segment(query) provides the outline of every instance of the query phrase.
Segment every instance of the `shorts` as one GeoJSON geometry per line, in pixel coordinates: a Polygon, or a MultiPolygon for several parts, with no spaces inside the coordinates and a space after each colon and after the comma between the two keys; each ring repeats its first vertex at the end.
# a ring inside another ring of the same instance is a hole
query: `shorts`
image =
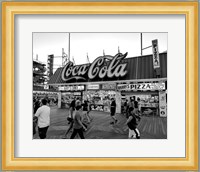
{"type": "Polygon", "coordinates": [[[135,138],[139,139],[140,137],[140,133],[138,129],[136,128],[133,130],[129,129],[129,133],[128,138],[131,138],[129,139],[134,138],[135,138]]]}
{"type": "Polygon", "coordinates": [[[83,111],[83,114],[86,114],[87,112],[88,111],[83,111]]]}
{"type": "Polygon", "coordinates": [[[87,111],[83,111],[83,115],[87,116],[88,114],[88,112],[87,111]]]}
{"type": "Polygon", "coordinates": [[[129,138],[136,138],[136,134],[134,130],[129,129],[128,139],[129,138]]]}
{"type": "Polygon", "coordinates": [[[48,131],[49,126],[41,128],[38,127],[38,130],[40,139],[45,139],[46,137],[47,129],[48,131]]]}
{"type": "Polygon", "coordinates": [[[111,109],[111,114],[109,115],[114,116],[115,115],[115,111],[112,111],[111,109]]]}
{"type": "Polygon", "coordinates": [[[139,114],[139,109],[137,108],[135,108],[135,113],[138,114],[139,114]]]}

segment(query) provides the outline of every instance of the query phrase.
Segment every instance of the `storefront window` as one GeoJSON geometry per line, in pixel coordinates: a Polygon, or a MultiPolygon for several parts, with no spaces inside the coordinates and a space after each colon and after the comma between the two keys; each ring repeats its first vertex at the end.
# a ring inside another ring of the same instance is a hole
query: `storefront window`
{"type": "Polygon", "coordinates": [[[74,98],[77,99],[81,100],[81,92],[62,92],[61,95],[61,106],[64,108],[69,108],[69,107],[71,103],[71,102],[74,98]]]}
{"type": "Polygon", "coordinates": [[[105,111],[108,112],[110,111],[110,106],[111,98],[115,97],[115,91],[109,91],[100,90],[96,91],[87,91],[83,92],[83,100],[88,100],[90,102],[91,106],[91,110],[105,111]]]}

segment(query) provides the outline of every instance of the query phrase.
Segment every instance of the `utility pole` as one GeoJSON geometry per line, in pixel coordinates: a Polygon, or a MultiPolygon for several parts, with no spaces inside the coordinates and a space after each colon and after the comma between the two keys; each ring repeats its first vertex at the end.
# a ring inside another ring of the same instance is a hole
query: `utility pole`
{"type": "Polygon", "coordinates": [[[70,32],[69,35],[69,39],[68,52],[68,56],[70,62],[70,32]]]}
{"type": "Polygon", "coordinates": [[[64,66],[64,48],[62,48],[62,66],[64,66]]]}
{"type": "Polygon", "coordinates": [[[141,35],[141,57],[142,55],[142,49],[143,51],[142,44],[142,32],[141,35]]]}

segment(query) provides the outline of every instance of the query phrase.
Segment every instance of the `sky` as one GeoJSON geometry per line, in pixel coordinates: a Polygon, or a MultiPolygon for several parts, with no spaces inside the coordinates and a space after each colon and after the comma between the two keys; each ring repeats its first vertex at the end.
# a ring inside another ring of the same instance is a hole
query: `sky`
{"type": "MultiPolygon", "coordinates": [[[[33,59],[36,59],[36,56],[38,56],[38,60],[46,65],[48,55],[53,54],[55,55],[54,62],[54,70],[62,65],[62,50],[64,47],[64,51],[67,55],[71,54],[70,55],[70,59],[74,59],[75,64],[83,64],[88,62],[87,57],[88,53],[89,61],[91,62],[98,57],[103,55],[103,52],[105,52],[105,55],[111,55],[113,56],[118,53],[118,47],[122,54],[128,52],[127,57],[135,57],[141,55],[141,33],[69,33],[33,33],[33,59]],[[70,53],[69,52],[70,48],[70,53]]],[[[167,51],[167,33],[142,33],[142,47],[144,48],[152,45],[152,40],[158,39],[158,45],[160,53],[167,51]]],[[[143,55],[152,54],[152,47],[147,49],[143,50],[143,55]]]]}

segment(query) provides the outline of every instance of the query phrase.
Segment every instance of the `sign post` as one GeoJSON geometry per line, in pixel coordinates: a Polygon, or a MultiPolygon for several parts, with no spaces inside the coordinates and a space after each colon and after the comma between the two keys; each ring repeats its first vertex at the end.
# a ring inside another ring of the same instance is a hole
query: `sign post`
{"type": "Polygon", "coordinates": [[[152,44],[153,58],[153,63],[154,69],[159,68],[160,68],[159,52],[158,47],[158,40],[156,39],[157,40],[152,40],[152,44]]]}
{"type": "Polygon", "coordinates": [[[160,112],[160,117],[167,117],[166,102],[166,92],[164,91],[160,91],[159,94],[159,105],[160,111],[159,114],[160,112]]]}
{"type": "Polygon", "coordinates": [[[121,93],[120,92],[116,92],[115,97],[116,105],[117,103],[116,109],[116,113],[121,113],[121,93]]]}

